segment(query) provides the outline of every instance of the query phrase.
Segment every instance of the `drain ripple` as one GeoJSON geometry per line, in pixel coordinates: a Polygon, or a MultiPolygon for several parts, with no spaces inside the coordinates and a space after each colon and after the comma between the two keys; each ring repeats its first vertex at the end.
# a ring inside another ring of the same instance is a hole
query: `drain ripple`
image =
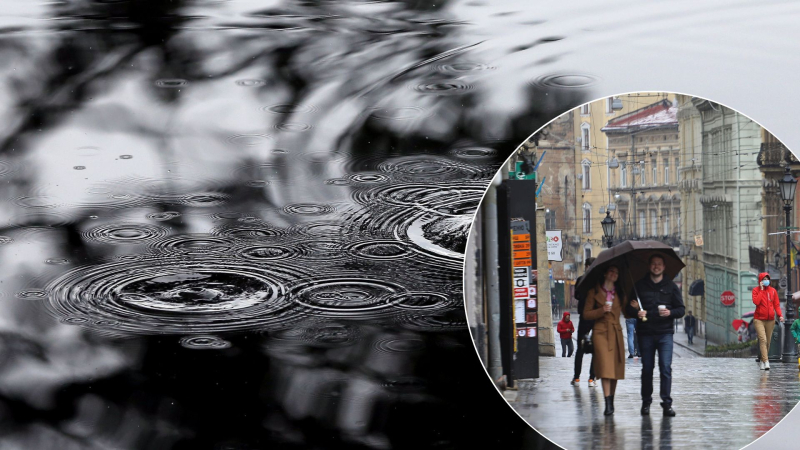
{"type": "Polygon", "coordinates": [[[253,264],[230,258],[177,259],[162,256],[79,268],[66,273],[46,287],[49,300],[46,304],[48,311],[60,319],[71,320],[88,319],[80,325],[114,334],[150,334],[159,333],[182,334],[212,333],[284,327],[303,315],[290,312],[297,307],[286,299],[290,284],[299,279],[308,279],[309,274],[289,264],[253,264]],[[113,327],[106,325],[115,322],[113,327]]]}

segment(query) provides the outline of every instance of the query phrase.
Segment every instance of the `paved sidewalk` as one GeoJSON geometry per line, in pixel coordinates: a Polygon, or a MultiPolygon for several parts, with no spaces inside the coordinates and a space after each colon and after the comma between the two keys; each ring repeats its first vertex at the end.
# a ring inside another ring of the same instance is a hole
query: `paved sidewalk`
{"type": "Polygon", "coordinates": [[[541,378],[534,380],[520,380],[516,398],[511,404],[520,415],[542,434],[567,449],[613,448],[618,449],[690,449],[707,447],[738,449],[747,445],[765,433],[788,413],[800,399],[800,381],[796,364],[773,363],[771,371],[760,371],[751,359],[715,358],[674,358],[672,395],[677,416],[673,418],[663,418],[658,402],[658,368],[655,369],[654,398],[651,415],[643,417],[639,412],[641,405],[640,388],[641,364],[638,359],[626,359],[626,379],[619,381],[615,398],[615,415],[603,417],[604,401],[601,387],[589,388],[584,381],[577,387],[570,386],[573,364],[572,358],[543,358],[539,360],[541,378]]]}

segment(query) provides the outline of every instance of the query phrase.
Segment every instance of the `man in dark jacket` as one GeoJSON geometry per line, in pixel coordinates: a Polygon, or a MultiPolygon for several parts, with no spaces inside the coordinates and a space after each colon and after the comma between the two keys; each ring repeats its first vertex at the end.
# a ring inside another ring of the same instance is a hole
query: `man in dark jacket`
{"type": "MultiPolygon", "coordinates": [[[[580,317],[578,325],[577,342],[578,342],[575,354],[574,376],[571,385],[578,385],[582,367],[583,353],[583,339],[593,327],[594,321],[582,319],[583,311],[585,304],[585,296],[578,296],[576,293],[576,298],[578,301],[578,313],[580,317]]],[[[588,383],[589,387],[595,387],[595,372],[590,359],[589,368],[589,378],[588,383]]],[[[591,257],[585,260],[585,268],[588,268],[594,262],[595,258],[591,257]]],[[[582,275],[576,279],[576,286],[579,284],[583,277],[582,275]]]]}
{"type": "Polygon", "coordinates": [[[641,394],[643,403],[641,415],[649,415],[650,404],[652,403],[653,383],[653,375],[656,353],[658,353],[661,405],[665,416],[675,416],[676,412],[672,409],[671,386],[672,375],[671,368],[673,349],[674,320],[683,317],[685,310],[680,291],[674,282],[664,278],[665,265],[663,255],[652,255],[649,261],[649,274],[635,284],[635,294],[638,294],[643,309],[639,311],[639,305],[634,294],[632,300],[626,307],[628,314],[642,319],[646,317],[648,321],[638,320],[636,324],[636,332],[639,338],[642,367],[642,381],[641,394]]]}

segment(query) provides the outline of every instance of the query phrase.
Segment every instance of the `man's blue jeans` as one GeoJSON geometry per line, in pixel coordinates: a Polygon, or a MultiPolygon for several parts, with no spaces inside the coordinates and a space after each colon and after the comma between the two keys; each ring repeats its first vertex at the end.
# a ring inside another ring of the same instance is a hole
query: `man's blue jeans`
{"type": "Polygon", "coordinates": [[[650,335],[638,335],[641,354],[641,361],[643,366],[641,394],[643,403],[652,403],[653,383],[653,376],[656,352],[658,353],[659,368],[660,376],[660,395],[665,407],[671,406],[672,402],[671,393],[671,382],[672,378],[671,369],[671,365],[673,353],[673,334],[650,335]]]}
{"type": "Polygon", "coordinates": [[[639,349],[638,341],[635,337],[635,329],[636,319],[626,319],[627,338],[628,344],[628,351],[630,355],[635,355],[640,354],[639,349]]]}

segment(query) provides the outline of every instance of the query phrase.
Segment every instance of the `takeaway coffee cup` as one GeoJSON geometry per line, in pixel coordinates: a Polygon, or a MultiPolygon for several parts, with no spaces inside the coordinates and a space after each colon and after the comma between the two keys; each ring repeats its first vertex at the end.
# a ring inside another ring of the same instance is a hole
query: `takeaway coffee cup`
{"type": "Polygon", "coordinates": [[[666,309],[666,306],[664,305],[658,305],[658,310],[661,311],[666,309]]]}

